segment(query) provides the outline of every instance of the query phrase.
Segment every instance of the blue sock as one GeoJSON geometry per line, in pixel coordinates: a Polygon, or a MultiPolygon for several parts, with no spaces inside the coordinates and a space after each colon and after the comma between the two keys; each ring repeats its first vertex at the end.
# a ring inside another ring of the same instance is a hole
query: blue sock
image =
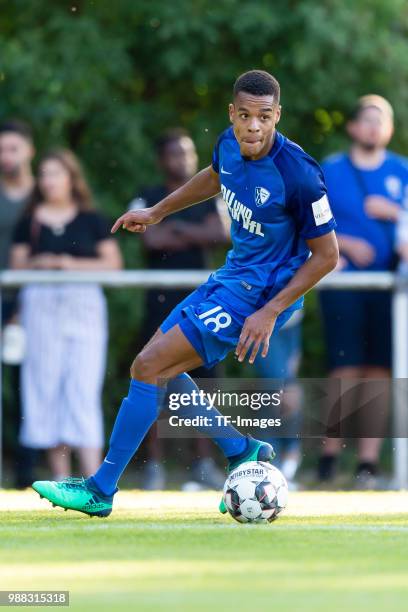
{"type": "Polygon", "coordinates": [[[154,385],[131,379],[128,396],[123,400],[119,410],[110,439],[109,450],[103,462],[97,471],[92,477],[98,488],[106,495],[110,495],[115,492],[119,479],[150,428],[157,418],[161,408],[161,401],[165,391],[154,385]]]}
{"type": "MultiPolygon", "coordinates": [[[[243,453],[247,447],[247,438],[231,425],[218,425],[215,416],[221,416],[221,413],[214,407],[209,408],[209,403],[199,401],[186,406],[182,406],[174,413],[183,418],[193,418],[199,416],[206,416],[212,419],[212,424],[196,427],[196,429],[214,441],[228,458],[243,453]]],[[[166,403],[171,393],[186,393],[191,394],[192,390],[199,392],[199,388],[190,376],[186,373],[182,373],[167,384],[166,403]]]]}

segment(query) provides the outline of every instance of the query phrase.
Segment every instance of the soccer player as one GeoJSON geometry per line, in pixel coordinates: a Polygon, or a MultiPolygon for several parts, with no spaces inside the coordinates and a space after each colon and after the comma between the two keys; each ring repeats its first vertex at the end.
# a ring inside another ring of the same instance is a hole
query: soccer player
{"type": "MultiPolygon", "coordinates": [[[[132,363],[129,395],[123,400],[114,425],[107,456],[95,474],[87,479],[66,479],[60,482],[38,481],[32,485],[36,491],[55,505],[80,511],[90,515],[109,516],[119,478],[149,429],[156,420],[167,391],[191,392],[197,388],[186,372],[203,364],[209,367],[220,361],[233,349],[240,363],[248,356],[252,364],[258,352],[267,356],[271,336],[303,303],[303,295],[337,265],[338,248],[334,230],[335,224],[328,201],[322,173],[317,163],[299,147],[275,130],[281,114],[279,84],[273,76],[264,71],[254,70],[243,74],[235,82],[229,115],[232,126],[221,134],[215,147],[211,165],[196,174],[192,179],[152,207],[125,213],[113,224],[112,233],[121,227],[132,232],[142,232],[171,214],[222,193],[231,218],[232,247],[223,266],[210,276],[207,282],[194,291],[174,309],[132,363]],[[160,382],[168,379],[167,389],[160,382]]],[[[274,453],[270,445],[241,434],[231,426],[200,428],[218,444],[226,456],[230,470],[248,460],[272,461],[274,453]]],[[[211,418],[218,413],[213,407],[209,413],[206,406],[190,406],[187,410],[191,417],[201,412],[211,418]]],[[[221,501],[220,511],[226,511],[221,501]]]]}

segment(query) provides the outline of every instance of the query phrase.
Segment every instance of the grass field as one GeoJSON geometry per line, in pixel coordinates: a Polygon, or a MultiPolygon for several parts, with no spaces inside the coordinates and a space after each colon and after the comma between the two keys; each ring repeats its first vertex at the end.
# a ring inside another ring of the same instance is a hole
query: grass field
{"type": "Polygon", "coordinates": [[[214,493],[119,493],[115,512],[107,519],[89,518],[82,515],[51,508],[49,504],[30,492],[18,493],[4,490],[0,495],[0,589],[70,590],[70,609],[91,611],[123,609],[176,611],[299,610],[323,611],[345,610],[407,610],[408,595],[408,493],[291,493],[289,510],[277,521],[269,525],[241,525],[216,513],[218,495],[214,493]]]}

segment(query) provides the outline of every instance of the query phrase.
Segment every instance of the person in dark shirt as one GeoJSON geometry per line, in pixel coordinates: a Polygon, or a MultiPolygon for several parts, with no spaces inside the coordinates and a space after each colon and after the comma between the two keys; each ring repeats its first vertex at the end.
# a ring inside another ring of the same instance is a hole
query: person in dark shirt
{"type": "MultiPolygon", "coordinates": [[[[34,185],[34,180],[31,165],[34,154],[34,147],[30,127],[23,122],[16,120],[10,120],[0,124],[0,271],[8,268],[9,257],[14,228],[21,217],[26,207],[34,185]]],[[[21,355],[24,343],[16,318],[16,290],[7,290],[2,293],[2,325],[6,326],[2,337],[1,348],[3,362],[12,365],[18,365],[21,361],[21,355]]]]}
{"type": "MultiPolygon", "coordinates": [[[[9,119],[0,124],[0,271],[8,267],[10,251],[14,229],[26,207],[34,185],[34,179],[31,165],[35,152],[31,127],[21,120],[9,119]]],[[[10,393],[4,404],[5,414],[12,414],[16,430],[20,420],[20,406],[18,389],[20,385],[20,365],[24,349],[24,333],[18,321],[17,308],[17,291],[10,289],[2,290],[1,319],[0,331],[1,337],[1,353],[0,357],[9,370],[10,380],[10,393]]],[[[31,449],[18,446],[14,452],[14,486],[25,489],[32,481],[36,459],[36,452],[31,449]]]]}
{"type": "MultiPolygon", "coordinates": [[[[208,252],[213,247],[227,242],[227,236],[218,213],[215,200],[211,199],[204,204],[188,208],[173,215],[143,235],[146,267],[153,270],[200,269],[208,268],[208,252]]],[[[163,183],[143,190],[130,204],[129,208],[133,210],[148,207],[159,201],[185,183],[197,172],[198,158],[194,143],[188,132],[180,127],[162,133],[156,144],[158,163],[164,176],[163,183]]],[[[143,326],[142,342],[146,343],[172,309],[191,292],[185,289],[159,290],[153,289],[146,292],[145,317],[143,326]]],[[[193,463],[192,477],[203,485],[217,488],[223,485],[224,476],[217,468],[211,456],[212,450],[208,439],[198,438],[196,448],[199,459],[193,463]]],[[[148,459],[144,471],[144,488],[152,490],[163,488],[165,484],[165,472],[162,460],[162,444],[154,428],[148,437],[147,442],[148,459]]],[[[193,372],[193,376],[208,378],[214,376],[214,371],[199,368],[193,372]]]]}
{"type": "MultiPolygon", "coordinates": [[[[105,369],[107,334],[106,304],[101,288],[93,284],[30,284],[21,291],[21,320],[26,332],[27,343],[26,354],[22,367],[22,396],[23,416],[20,432],[20,442],[27,447],[48,450],[50,467],[56,481],[70,473],[70,449],[77,451],[82,472],[91,474],[100,461],[103,444],[101,393],[105,369]]],[[[110,233],[107,221],[94,209],[91,194],[82,174],[78,161],[70,151],[58,150],[47,154],[39,163],[39,176],[27,213],[16,227],[11,255],[11,267],[15,269],[92,270],[117,269],[121,267],[121,257],[117,244],[110,233]]]]}
{"type": "Polygon", "coordinates": [[[34,147],[30,128],[23,122],[15,120],[5,122],[0,125],[0,270],[8,268],[9,251],[11,246],[13,231],[27,204],[34,185],[34,178],[32,173],[31,164],[34,154],[34,147]]]}

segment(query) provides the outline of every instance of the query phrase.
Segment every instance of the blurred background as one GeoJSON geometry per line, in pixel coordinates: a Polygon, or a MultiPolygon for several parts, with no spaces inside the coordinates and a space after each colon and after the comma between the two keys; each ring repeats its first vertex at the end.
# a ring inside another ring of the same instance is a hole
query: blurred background
{"type": "MultiPolygon", "coordinates": [[[[147,202],[149,189],[166,182],[166,169],[158,139],[169,127],[186,129],[197,147],[198,167],[208,165],[217,136],[228,125],[227,106],[230,101],[233,82],[240,73],[256,67],[271,72],[281,84],[283,114],[279,129],[321,162],[328,154],[348,148],[345,124],[360,95],[375,93],[388,98],[394,109],[396,130],[390,147],[404,156],[408,153],[408,8],[404,0],[274,0],[219,0],[215,3],[206,0],[140,1],[134,0],[66,2],[13,1],[0,3],[0,121],[20,119],[31,127],[35,152],[33,170],[35,175],[42,153],[55,146],[71,149],[81,161],[98,209],[109,222],[140,199],[147,202]]],[[[142,290],[108,290],[109,342],[103,397],[104,430],[109,433],[128,379],[129,365],[144,339],[142,325],[146,317],[146,296],[142,290]]],[[[296,372],[303,377],[327,376],[326,353],[316,293],[309,294],[302,326],[301,359],[296,372]]],[[[4,366],[4,447],[6,462],[5,486],[14,486],[20,417],[16,379],[13,367],[4,366]]],[[[209,451],[180,442],[167,443],[165,451],[166,476],[158,485],[178,486],[190,478],[186,471],[209,451]]],[[[125,269],[149,268],[149,246],[133,236],[122,234],[117,237],[125,269]]],[[[210,242],[203,245],[206,268],[221,263],[228,246],[221,230],[216,250],[210,242]]],[[[144,481],[141,471],[150,456],[146,444],[126,475],[128,486],[140,486],[144,481]]],[[[48,474],[44,456],[22,458],[20,470],[31,476],[27,464],[48,474]]],[[[313,472],[319,449],[317,443],[304,450],[303,472],[313,472]]],[[[222,374],[233,377],[239,372],[233,358],[227,359],[222,374]]],[[[354,447],[341,457],[345,471],[355,464],[354,447]]],[[[391,446],[383,446],[382,469],[389,470],[391,446]]],[[[253,370],[240,366],[240,376],[253,376],[253,370]]],[[[220,456],[213,455],[217,469],[221,468],[220,456]]]]}

